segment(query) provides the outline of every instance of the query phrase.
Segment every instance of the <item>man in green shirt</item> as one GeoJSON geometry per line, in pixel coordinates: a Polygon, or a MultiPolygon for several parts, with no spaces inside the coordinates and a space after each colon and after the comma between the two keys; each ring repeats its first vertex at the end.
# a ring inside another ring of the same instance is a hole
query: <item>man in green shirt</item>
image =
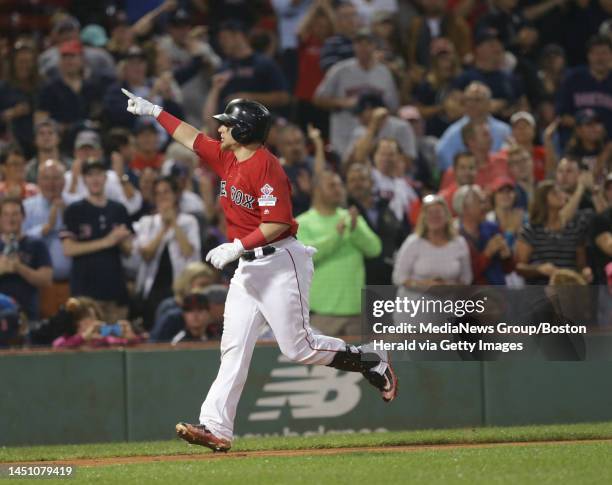
{"type": "Polygon", "coordinates": [[[345,190],[339,175],[329,171],[325,171],[317,176],[311,209],[297,217],[299,225],[297,237],[303,244],[315,247],[318,251],[313,257],[315,269],[311,287],[310,306],[313,313],[311,320],[312,326],[329,335],[359,335],[361,331],[361,290],[365,283],[365,268],[364,259],[379,256],[382,247],[380,239],[369,227],[355,207],[345,209],[341,207],[345,199],[345,190]]]}

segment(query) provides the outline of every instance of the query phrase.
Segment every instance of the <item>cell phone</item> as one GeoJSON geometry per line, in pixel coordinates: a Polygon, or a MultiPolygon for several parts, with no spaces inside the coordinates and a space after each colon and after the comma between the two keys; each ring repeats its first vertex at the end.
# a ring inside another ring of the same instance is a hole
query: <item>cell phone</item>
{"type": "Polygon", "coordinates": [[[6,243],[2,252],[3,256],[11,256],[17,254],[19,251],[19,242],[17,238],[13,235],[11,235],[8,242],[6,243]]]}
{"type": "Polygon", "coordinates": [[[122,334],[121,324],[117,323],[112,324],[104,323],[100,328],[100,334],[102,337],[115,336],[120,337],[122,334]]]}

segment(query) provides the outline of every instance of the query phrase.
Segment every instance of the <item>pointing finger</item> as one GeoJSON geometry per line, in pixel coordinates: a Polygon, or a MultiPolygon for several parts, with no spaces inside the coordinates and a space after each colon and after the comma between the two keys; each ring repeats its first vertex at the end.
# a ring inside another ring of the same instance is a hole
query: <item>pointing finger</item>
{"type": "Polygon", "coordinates": [[[132,93],[129,91],[123,88],[121,88],[122,93],[131,99],[136,99],[137,96],[132,93]]]}

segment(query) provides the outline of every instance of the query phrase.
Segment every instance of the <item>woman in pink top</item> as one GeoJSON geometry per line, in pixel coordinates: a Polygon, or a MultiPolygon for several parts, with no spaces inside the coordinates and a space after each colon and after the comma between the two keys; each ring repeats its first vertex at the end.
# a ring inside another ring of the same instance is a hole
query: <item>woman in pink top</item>
{"type": "Polygon", "coordinates": [[[93,347],[103,347],[115,345],[131,345],[142,341],[141,337],[134,333],[128,321],[124,320],[111,324],[100,321],[100,310],[97,305],[92,299],[85,297],[70,298],[65,305],[65,310],[68,314],[69,330],[53,342],[53,348],[77,348],[85,345],[93,347]]]}

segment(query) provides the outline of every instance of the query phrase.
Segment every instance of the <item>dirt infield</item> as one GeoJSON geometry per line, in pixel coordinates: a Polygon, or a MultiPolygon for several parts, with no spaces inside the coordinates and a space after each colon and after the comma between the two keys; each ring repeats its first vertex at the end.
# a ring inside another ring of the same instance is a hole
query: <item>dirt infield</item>
{"type": "Polygon", "coordinates": [[[120,457],[86,458],[63,460],[55,460],[32,462],[2,463],[6,466],[13,465],[65,465],[91,467],[159,462],[192,461],[266,457],[287,457],[332,455],[356,453],[387,453],[410,452],[429,450],[439,450],[448,451],[456,449],[463,449],[495,447],[508,447],[542,445],[557,445],[587,443],[612,443],[612,439],[587,439],[583,440],[531,441],[521,442],[464,443],[454,444],[438,444],[404,445],[377,447],[348,447],[313,449],[279,450],[249,451],[231,451],[227,453],[217,453],[207,452],[198,446],[188,445],[197,451],[192,454],[157,455],[145,455],[120,457]]]}

